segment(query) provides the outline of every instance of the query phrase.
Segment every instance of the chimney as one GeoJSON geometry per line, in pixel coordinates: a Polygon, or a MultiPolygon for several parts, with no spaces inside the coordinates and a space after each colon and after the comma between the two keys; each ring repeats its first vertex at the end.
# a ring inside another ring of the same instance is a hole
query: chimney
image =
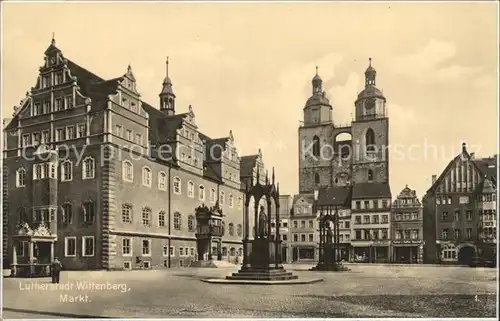
{"type": "Polygon", "coordinates": [[[318,190],[314,190],[314,200],[317,201],[318,200],[318,196],[319,192],[318,190]]]}
{"type": "Polygon", "coordinates": [[[432,175],[432,184],[434,184],[435,183],[437,179],[437,175],[432,175]]]}
{"type": "Polygon", "coordinates": [[[467,151],[466,148],[466,144],[464,141],[462,144],[462,152],[466,152],[467,151]]]}

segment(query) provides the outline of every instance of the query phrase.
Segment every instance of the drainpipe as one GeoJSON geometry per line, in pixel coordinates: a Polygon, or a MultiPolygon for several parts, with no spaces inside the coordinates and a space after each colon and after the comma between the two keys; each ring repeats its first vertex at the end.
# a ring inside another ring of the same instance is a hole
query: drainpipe
{"type": "Polygon", "coordinates": [[[168,241],[168,268],[171,268],[171,256],[170,252],[171,244],[171,195],[172,191],[171,172],[171,164],[168,168],[168,179],[169,185],[167,189],[168,191],[168,236],[169,234],[168,241]]]}

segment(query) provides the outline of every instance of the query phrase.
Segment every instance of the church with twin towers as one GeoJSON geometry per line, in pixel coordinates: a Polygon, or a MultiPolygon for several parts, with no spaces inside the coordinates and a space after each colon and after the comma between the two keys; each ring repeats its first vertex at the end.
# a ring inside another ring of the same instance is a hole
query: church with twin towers
{"type": "Polygon", "coordinates": [[[303,122],[299,128],[299,193],[312,193],[320,188],[333,187],[352,187],[358,185],[364,189],[375,190],[379,187],[383,190],[389,191],[389,164],[387,147],[389,143],[389,120],[387,114],[386,99],[382,91],[376,87],[376,71],[373,66],[370,57],[368,67],[365,72],[365,86],[354,100],[355,112],[355,117],[350,125],[337,125],[335,117],[337,108],[349,108],[345,106],[334,106],[323,89],[323,81],[317,71],[312,81],[312,94],[307,101],[303,109],[303,122]]]}

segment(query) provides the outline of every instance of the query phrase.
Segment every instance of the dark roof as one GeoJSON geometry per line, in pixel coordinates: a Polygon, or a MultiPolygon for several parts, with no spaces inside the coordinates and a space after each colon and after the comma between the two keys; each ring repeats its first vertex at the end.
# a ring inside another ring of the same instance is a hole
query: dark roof
{"type": "Polygon", "coordinates": [[[257,159],[258,159],[259,155],[248,155],[246,156],[241,156],[240,159],[240,177],[249,177],[253,176],[253,169],[255,168],[257,159]]]}
{"type": "Polygon", "coordinates": [[[317,105],[324,105],[331,106],[329,100],[324,93],[316,93],[318,94],[313,94],[307,101],[304,108],[317,105]]]}
{"type": "Polygon", "coordinates": [[[366,88],[361,91],[358,95],[358,100],[361,99],[371,97],[377,97],[385,99],[384,95],[383,95],[382,91],[377,88],[373,86],[367,86],[366,88]]]}
{"type": "Polygon", "coordinates": [[[226,142],[231,138],[227,137],[223,137],[225,138],[208,139],[206,140],[205,149],[206,147],[207,162],[212,162],[215,160],[219,160],[221,156],[222,151],[226,148],[226,142]],[[220,146],[220,148],[216,148],[213,146],[220,146]],[[212,159],[212,155],[213,157],[215,159],[212,159]]]}
{"type": "Polygon", "coordinates": [[[318,197],[317,206],[350,206],[352,191],[351,187],[333,187],[321,188],[318,192],[318,197]]]}
{"type": "Polygon", "coordinates": [[[477,167],[493,184],[496,188],[497,172],[497,165],[498,167],[497,159],[498,155],[488,158],[476,159],[472,161],[477,167]]]}
{"type": "Polygon", "coordinates": [[[388,183],[383,183],[372,182],[368,183],[358,183],[353,186],[352,199],[375,198],[392,198],[391,194],[390,187],[388,183]]]}

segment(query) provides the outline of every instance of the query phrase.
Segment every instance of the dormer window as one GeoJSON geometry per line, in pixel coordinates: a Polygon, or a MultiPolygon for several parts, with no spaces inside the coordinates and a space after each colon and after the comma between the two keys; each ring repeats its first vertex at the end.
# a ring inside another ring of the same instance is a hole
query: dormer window
{"type": "Polygon", "coordinates": [[[128,100],[125,98],[123,98],[122,101],[122,106],[128,108],[128,100]]]}
{"type": "Polygon", "coordinates": [[[41,107],[40,103],[35,103],[33,109],[33,116],[36,116],[41,114],[41,107]]]}
{"type": "Polygon", "coordinates": [[[73,107],[73,97],[71,96],[67,96],[65,100],[66,100],[66,109],[69,109],[73,107]]]}
{"type": "Polygon", "coordinates": [[[134,102],[131,102],[130,106],[131,104],[131,109],[133,112],[137,112],[137,106],[134,102]]]}
{"type": "Polygon", "coordinates": [[[63,83],[63,73],[62,71],[57,73],[56,72],[55,79],[55,85],[58,85],[63,83]]]}
{"type": "Polygon", "coordinates": [[[42,78],[42,88],[45,88],[50,86],[50,74],[46,75],[43,75],[42,78]]]}
{"type": "Polygon", "coordinates": [[[44,101],[43,106],[43,114],[46,114],[50,112],[50,101],[44,101]]]}

